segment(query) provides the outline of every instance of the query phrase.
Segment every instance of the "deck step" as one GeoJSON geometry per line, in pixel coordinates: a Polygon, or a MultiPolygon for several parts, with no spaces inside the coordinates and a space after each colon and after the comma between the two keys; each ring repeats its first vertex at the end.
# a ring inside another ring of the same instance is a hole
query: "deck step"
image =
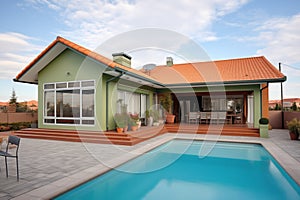
{"type": "Polygon", "coordinates": [[[50,140],[55,140],[75,142],[99,143],[102,144],[114,144],[131,146],[146,140],[157,136],[166,132],[163,126],[158,127],[150,127],[152,128],[143,127],[137,131],[129,131],[125,133],[118,133],[111,131],[107,132],[85,131],[67,130],[55,129],[49,129],[29,128],[20,130],[13,133],[16,135],[25,138],[43,139],[50,140]]]}
{"type": "Polygon", "coordinates": [[[208,134],[206,133],[215,134],[225,135],[238,136],[246,136],[259,137],[259,129],[253,128],[244,127],[230,126],[226,126],[215,125],[211,126],[205,125],[192,125],[186,124],[178,126],[170,124],[168,124],[164,126],[167,128],[168,132],[175,133],[184,133],[203,134],[208,134]]]}
{"type": "Polygon", "coordinates": [[[30,138],[51,140],[55,140],[75,142],[100,143],[98,144],[111,144],[124,145],[131,146],[141,142],[157,136],[168,132],[171,133],[204,134],[210,133],[211,134],[216,134],[236,136],[244,136],[259,137],[259,130],[254,128],[242,127],[221,126],[195,125],[191,125],[187,124],[183,125],[173,124],[167,124],[156,127],[142,127],[136,131],[130,131],[123,133],[117,133],[114,131],[100,132],[102,131],[81,131],[73,130],[51,129],[29,128],[20,130],[14,132],[14,134],[24,138],[30,138]]]}

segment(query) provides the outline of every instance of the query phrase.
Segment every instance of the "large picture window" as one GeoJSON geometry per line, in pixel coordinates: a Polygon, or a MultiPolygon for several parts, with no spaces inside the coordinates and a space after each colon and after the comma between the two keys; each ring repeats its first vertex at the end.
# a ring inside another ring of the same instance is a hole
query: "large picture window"
{"type": "Polygon", "coordinates": [[[94,102],[95,94],[95,81],[75,81],[73,82],[68,82],[50,83],[44,84],[44,123],[49,124],[66,124],[89,125],[94,125],[95,121],[95,106],[94,102]]]}
{"type": "MultiPolygon", "coordinates": [[[[135,114],[139,114],[140,117],[143,118],[145,117],[145,113],[147,106],[147,95],[143,94],[118,90],[118,102],[122,102],[122,103],[127,105],[127,111],[130,113],[135,114]]],[[[117,112],[120,113],[121,111],[121,103],[117,104],[117,112]]]]}

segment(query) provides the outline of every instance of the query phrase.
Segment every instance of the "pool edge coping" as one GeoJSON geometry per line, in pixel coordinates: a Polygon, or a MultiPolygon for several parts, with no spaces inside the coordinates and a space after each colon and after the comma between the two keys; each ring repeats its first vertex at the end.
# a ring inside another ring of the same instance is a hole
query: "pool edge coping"
{"type": "Polygon", "coordinates": [[[208,141],[248,143],[261,144],[274,158],[295,182],[300,186],[300,169],[296,166],[300,166],[300,162],[298,161],[271,141],[267,139],[261,138],[250,138],[246,137],[236,138],[225,137],[213,135],[197,135],[175,134],[167,134],[162,135],[164,136],[155,141],[148,143],[143,146],[131,151],[126,154],[119,157],[115,159],[108,161],[107,165],[99,164],[81,171],[72,175],[63,178],[46,185],[30,191],[16,197],[12,198],[12,200],[17,200],[30,199],[34,200],[41,199],[51,199],[69,190],[94,178],[107,172],[112,169],[117,167],[159,146],[165,143],[174,139],[182,139],[208,141]]]}

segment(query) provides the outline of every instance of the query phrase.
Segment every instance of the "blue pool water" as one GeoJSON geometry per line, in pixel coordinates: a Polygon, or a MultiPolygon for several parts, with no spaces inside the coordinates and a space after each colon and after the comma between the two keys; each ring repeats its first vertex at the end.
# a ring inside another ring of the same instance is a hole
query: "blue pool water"
{"type": "Polygon", "coordinates": [[[118,200],[122,199],[129,200],[145,199],[149,200],[168,199],[211,199],[215,200],[224,199],[228,199],[232,200],[237,199],[250,200],[265,199],[275,200],[300,199],[300,188],[287,174],[266,150],[260,145],[254,144],[226,143],[220,142],[211,144],[212,150],[206,157],[199,156],[199,152],[208,142],[197,141],[192,143],[184,140],[174,140],[151,151],[127,163],[65,193],[55,198],[56,200],[69,199],[75,200],[78,199],[101,199],[118,200]],[[185,150],[183,155],[181,150],[185,150]]]}

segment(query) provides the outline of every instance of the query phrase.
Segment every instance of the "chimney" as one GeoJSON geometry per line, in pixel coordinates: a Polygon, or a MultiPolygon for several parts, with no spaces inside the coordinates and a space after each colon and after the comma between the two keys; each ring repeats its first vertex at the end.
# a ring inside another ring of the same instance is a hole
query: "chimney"
{"type": "Polygon", "coordinates": [[[119,53],[116,53],[112,54],[113,58],[113,61],[121,65],[131,68],[131,56],[128,55],[123,52],[119,53]]]}
{"type": "Polygon", "coordinates": [[[169,67],[173,66],[173,58],[171,57],[167,57],[166,60],[166,65],[169,67]]]}

